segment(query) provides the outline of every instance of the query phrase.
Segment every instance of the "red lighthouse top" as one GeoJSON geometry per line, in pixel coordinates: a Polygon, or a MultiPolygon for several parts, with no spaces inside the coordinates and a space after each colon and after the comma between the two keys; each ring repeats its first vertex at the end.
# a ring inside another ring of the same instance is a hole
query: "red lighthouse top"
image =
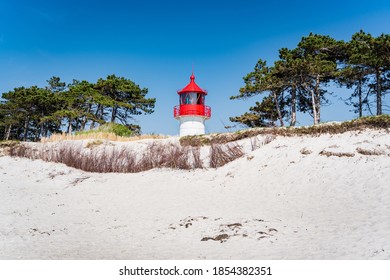
{"type": "Polygon", "coordinates": [[[202,93],[206,95],[207,95],[207,91],[200,88],[195,82],[195,77],[193,73],[192,74],[190,77],[190,83],[185,87],[182,90],[178,91],[178,95],[179,94],[190,92],[202,93]]]}
{"type": "Polygon", "coordinates": [[[179,102],[180,105],[174,106],[174,117],[178,119],[184,117],[191,116],[196,117],[200,117],[204,119],[207,119],[211,117],[211,108],[205,105],[205,96],[207,95],[207,91],[200,88],[195,82],[195,77],[193,73],[190,77],[190,83],[185,87],[182,90],[178,91],[179,97],[180,95],[179,102]]]}

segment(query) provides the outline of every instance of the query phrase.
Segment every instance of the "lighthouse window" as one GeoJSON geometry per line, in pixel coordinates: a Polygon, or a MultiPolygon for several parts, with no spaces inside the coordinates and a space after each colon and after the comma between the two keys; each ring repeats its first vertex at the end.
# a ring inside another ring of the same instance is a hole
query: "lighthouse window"
{"type": "Polygon", "coordinates": [[[190,103],[188,104],[196,104],[197,102],[197,93],[189,93],[190,97],[190,103]]]}
{"type": "Polygon", "coordinates": [[[191,92],[189,93],[181,94],[180,99],[181,104],[197,104],[198,100],[197,95],[197,93],[191,92]]]}
{"type": "Polygon", "coordinates": [[[197,105],[204,105],[205,103],[205,95],[200,93],[190,92],[188,93],[184,93],[180,95],[180,104],[183,105],[192,105],[190,104],[197,105]]]}
{"type": "Polygon", "coordinates": [[[197,95],[197,104],[199,105],[203,105],[204,103],[204,95],[199,93],[197,95]]]}

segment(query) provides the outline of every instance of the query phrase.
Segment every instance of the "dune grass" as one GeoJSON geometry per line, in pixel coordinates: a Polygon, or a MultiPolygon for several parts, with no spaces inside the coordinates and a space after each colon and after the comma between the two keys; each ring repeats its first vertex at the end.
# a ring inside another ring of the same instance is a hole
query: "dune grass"
{"type": "Polygon", "coordinates": [[[325,123],[311,126],[293,127],[254,128],[238,131],[231,133],[214,134],[194,136],[187,136],[180,138],[180,144],[187,146],[200,146],[227,143],[260,135],[287,136],[286,137],[307,135],[312,136],[318,136],[322,134],[339,134],[351,131],[360,131],[368,128],[371,129],[384,129],[389,131],[390,125],[390,115],[382,115],[378,116],[364,117],[339,123],[325,123]]]}
{"type": "Polygon", "coordinates": [[[178,144],[172,144],[152,143],[141,153],[126,147],[104,146],[97,149],[84,148],[80,145],[72,145],[70,144],[58,146],[49,146],[45,143],[38,144],[38,146],[32,146],[27,143],[20,144],[8,147],[7,154],[12,157],[22,157],[34,160],[38,159],[49,162],[62,163],[68,166],[90,172],[108,173],[112,172],[121,173],[133,173],[140,172],[156,168],[165,168],[182,169],[186,170],[198,168],[203,168],[203,164],[200,160],[199,152],[199,148],[195,147],[185,147],[178,144]]]}

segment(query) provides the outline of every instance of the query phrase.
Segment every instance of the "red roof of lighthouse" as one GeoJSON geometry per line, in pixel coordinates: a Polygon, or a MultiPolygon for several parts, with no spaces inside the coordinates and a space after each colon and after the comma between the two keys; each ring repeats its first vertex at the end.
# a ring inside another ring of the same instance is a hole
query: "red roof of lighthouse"
{"type": "Polygon", "coordinates": [[[207,95],[207,91],[200,88],[195,82],[195,77],[193,73],[192,74],[190,77],[190,83],[185,87],[182,90],[178,91],[178,94],[189,92],[205,93],[203,94],[207,95]]]}

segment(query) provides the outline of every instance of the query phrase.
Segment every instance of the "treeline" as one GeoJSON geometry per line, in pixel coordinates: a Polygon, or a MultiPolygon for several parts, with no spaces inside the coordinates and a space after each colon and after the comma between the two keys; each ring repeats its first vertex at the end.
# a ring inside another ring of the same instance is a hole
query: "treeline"
{"type": "Polygon", "coordinates": [[[133,115],[152,114],[156,99],[146,97],[148,90],[143,88],[126,78],[110,75],[105,79],[99,78],[96,83],[75,80],[67,85],[58,77],[49,78],[47,87],[41,88],[36,86],[26,87],[18,87],[13,90],[3,94],[0,105],[0,139],[7,140],[11,139],[27,141],[37,141],[43,137],[47,137],[54,133],[79,131],[109,122],[122,124],[135,133],[139,133],[140,127],[133,123],[133,115]]]}
{"type": "Polygon", "coordinates": [[[243,99],[264,93],[262,101],[257,103],[241,116],[231,117],[230,120],[250,127],[275,126],[278,121],[282,127],[287,120],[290,126],[295,126],[298,112],[308,113],[312,116],[314,124],[320,123],[321,106],[330,102],[328,98],[331,93],[327,90],[327,86],[332,83],[340,87],[351,89],[351,94],[343,98],[346,103],[353,107],[353,111],[361,118],[366,111],[371,115],[382,115],[384,110],[383,98],[390,88],[390,35],[385,34],[375,37],[361,30],[353,35],[349,42],[335,40],[329,36],[314,34],[310,33],[308,37],[303,37],[295,49],[281,48],[279,52],[279,58],[271,67],[261,58],[257,63],[253,71],[244,77],[245,86],[241,88],[238,95],[230,97],[233,99],[243,99]]]}

